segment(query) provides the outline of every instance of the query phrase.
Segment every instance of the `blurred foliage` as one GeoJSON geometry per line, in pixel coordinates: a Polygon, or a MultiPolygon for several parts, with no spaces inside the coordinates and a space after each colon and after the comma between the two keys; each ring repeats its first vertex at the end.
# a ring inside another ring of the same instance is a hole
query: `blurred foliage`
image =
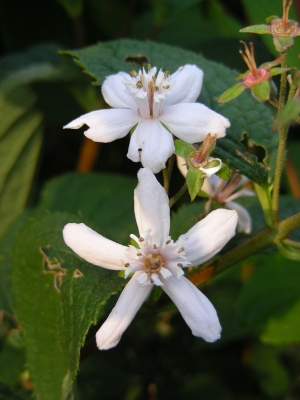
{"type": "MultiPolygon", "coordinates": [[[[105,105],[99,89],[90,83],[101,83],[107,74],[134,68],[125,59],[140,53],[158,66],[174,71],[185,62],[197,63],[205,72],[203,90],[198,100],[229,117],[232,126],[227,137],[221,140],[214,153],[258,183],[272,176],[278,136],[271,132],[272,113],[265,105],[257,105],[248,94],[225,106],[216,103],[217,96],[234,83],[234,76],[246,69],[238,52],[240,39],[253,41],[258,65],[278,57],[270,36],[264,35],[259,38],[239,33],[241,27],[263,23],[269,15],[282,15],[281,1],[215,0],[112,0],[108,2],[95,0],[46,0],[42,2],[13,0],[0,2],[0,114],[1,118],[0,143],[0,400],[25,400],[33,397],[42,400],[90,400],[103,399],[114,400],[165,399],[238,400],[298,399],[300,390],[300,343],[299,263],[287,260],[271,249],[235,266],[217,277],[202,289],[216,307],[223,329],[221,340],[211,345],[193,337],[174,306],[159,290],[146,302],[116,348],[105,352],[98,351],[94,339],[96,330],[116,303],[117,293],[125,282],[117,274],[93,266],[80,259],[63,244],[61,229],[68,222],[84,222],[112,240],[127,244],[131,233],[136,233],[133,211],[133,195],[138,167],[126,158],[129,137],[109,144],[96,144],[96,156],[93,174],[80,174],[73,172],[82,156],[83,131],[63,131],[62,126],[79,115],[105,105]],[[57,54],[67,50],[88,73],[84,75],[70,58],[57,54]],[[97,63],[89,57],[95,50],[97,63]]],[[[288,148],[288,160],[281,201],[281,218],[286,218],[299,210],[300,185],[299,164],[299,131],[294,129],[288,148]]],[[[174,239],[187,230],[203,215],[205,201],[198,198],[192,205],[187,197],[172,213],[171,234],[174,239]]],[[[254,235],[264,227],[263,213],[256,197],[238,200],[252,215],[254,235]]],[[[291,66],[299,66],[300,38],[287,56],[291,66]]],[[[293,5],[289,18],[299,20],[299,10],[293,5]]],[[[244,234],[235,237],[229,248],[245,240],[244,234]]],[[[174,170],[174,193],[182,178],[174,170]]],[[[299,229],[290,238],[300,240],[299,229]]]]}

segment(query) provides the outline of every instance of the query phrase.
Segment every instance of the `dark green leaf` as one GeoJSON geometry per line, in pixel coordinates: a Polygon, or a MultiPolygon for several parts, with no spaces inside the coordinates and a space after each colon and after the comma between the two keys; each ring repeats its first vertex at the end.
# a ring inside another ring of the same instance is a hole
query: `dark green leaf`
{"type": "Polygon", "coordinates": [[[172,239],[177,240],[180,235],[184,234],[198,222],[201,218],[204,208],[205,201],[199,202],[197,200],[190,204],[186,204],[182,205],[176,213],[172,213],[171,224],[171,228],[170,232],[172,239]]]}
{"type": "Polygon", "coordinates": [[[218,140],[216,151],[218,150],[220,158],[224,159],[230,168],[237,169],[242,173],[258,183],[266,182],[268,173],[272,178],[278,140],[276,135],[272,134],[270,129],[272,122],[271,112],[262,104],[257,104],[249,93],[243,93],[241,97],[223,105],[217,103],[217,98],[233,83],[237,73],[222,65],[206,60],[201,56],[191,52],[170,46],[148,42],[143,42],[131,40],[122,40],[102,43],[80,50],[65,52],[75,58],[76,63],[82,67],[84,71],[95,79],[94,85],[100,85],[106,76],[121,71],[132,71],[132,65],[126,62],[127,57],[141,54],[145,55],[151,64],[163,69],[173,72],[180,66],[187,63],[196,64],[204,70],[204,83],[199,100],[212,109],[226,116],[231,122],[231,127],[227,132],[227,137],[218,140]],[[240,142],[246,132],[252,144],[263,147],[266,151],[265,166],[258,163],[255,156],[249,156],[240,142]]]}
{"type": "Polygon", "coordinates": [[[137,184],[137,180],[133,178],[116,174],[88,174],[70,173],[53,180],[46,185],[43,191],[39,208],[54,211],[66,211],[74,214],[81,215],[93,221],[94,228],[99,230],[99,232],[113,240],[126,244],[129,242],[129,235],[137,231],[133,210],[133,191],[137,184]]]}

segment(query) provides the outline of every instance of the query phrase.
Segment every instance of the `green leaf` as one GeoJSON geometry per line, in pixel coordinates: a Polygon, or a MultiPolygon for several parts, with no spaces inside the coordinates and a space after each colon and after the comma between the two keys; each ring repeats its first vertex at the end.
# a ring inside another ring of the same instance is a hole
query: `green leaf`
{"type": "Polygon", "coordinates": [[[195,147],[190,144],[178,139],[174,141],[175,149],[175,154],[187,160],[190,154],[196,151],[195,147]]]}
{"type": "Polygon", "coordinates": [[[127,39],[98,44],[81,50],[63,52],[74,57],[75,61],[84,71],[95,79],[94,85],[100,85],[107,76],[122,71],[129,71],[133,69],[132,64],[126,62],[128,57],[133,58],[142,54],[147,57],[151,64],[175,73],[179,66],[189,63],[198,65],[204,72],[204,81],[202,91],[199,100],[209,107],[227,117],[231,122],[231,127],[227,131],[226,137],[218,140],[216,151],[218,151],[218,157],[222,158],[232,169],[236,169],[256,182],[261,184],[266,181],[269,174],[269,181],[273,174],[278,140],[276,135],[271,134],[270,127],[272,123],[272,117],[268,107],[256,103],[246,91],[241,97],[223,105],[218,103],[217,98],[233,83],[237,73],[222,65],[208,60],[192,52],[166,45],[127,39]],[[255,156],[249,156],[240,142],[245,131],[252,143],[265,149],[266,155],[264,161],[265,165],[258,163],[255,156]]]}
{"type": "Polygon", "coordinates": [[[13,341],[10,337],[20,333],[20,331],[12,330],[7,337],[2,345],[0,356],[0,381],[6,384],[10,385],[14,385],[18,383],[20,375],[24,370],[26,361],[24,351],[24,346],[16,346],[13,341]]]}
{"type": "Polygon", "coordinates": [[[200,190],[204,182],[204,178],[202,178],[203,174],[203,172],[198,169],[196,169],[191,167],[188,171],[187,175],[186,176],[186,182],[191,199],[191,201],[193,201],[200,190]]]}
{"type": "Polygon", "coordinates": [[[299,306],[300,302],[299,289],[298,283],[300,278],[300,274],[299,263],[286,260],[277,252],[272,254],[257,256],[251,259],[257,266],[252,277],[245,284],[240,294],[237,305],[237,311],[241,320],[248,325],[259,324],[262,330],[261,338],[267,342],[286,343],[300,340],[299,306]]]}
{"type": "Polygon", "coordinates": [[[14,219],[24,208],[26,204],[35,170],[41,144],[42,134],[41,124],[42,120],[42,115],[36,111],[30,110],[36,98],[31,91],[25,87],[21,87],[12,91],[9,96],[5,97],[0,94],[0,117],[2,122],[0,130],[0,155],[1,161],[0,172],[0,217],[1,221],[0,234],[0,238],[2,236],[9,225],[14,219]]]}
{"type": "Polygon", "coordinates": [[[85,336],[91,324],[96,323],[100,310],[112,293],[118,291],[124,281],[117,274],[89,264],[77,257],[65,244],[62,237],[62,229],[67,222],[82,222],[82,218],[63,213],[48,213],[48,214],[33,218],[26,223],[18,237],[13,255],[12,285],[17,315],[24,331],[24,337],[29,371],[34,383],[34,389],[37,399],[48,400],[55,400],[62,397],[62,384],[69,370],[74,380],[78,366],[80,349],[84,342],[85,336]]]}
{"type": "Polygon", "coordinates": [[[136,223],[134,218],[133,209],[133,192],[137,184],[137,179],[123,175],[102,173],[103,174],[88,174],[70,173],[55,179],[46,184],[43,190],[39,208],[43,210],[58,211],[65,211],[75,214],[80,215],[93,221],[93,227],[101,233],[111,239],[127,245],[129,241],[129,235],[137,231],[136,223]]]}
{"type": "Polygon", "coordinates": [[[204,206],[205,202],[196,200],[193,203],[181,205],[177,212],[171,214],[171,225],[170,234],[173,240],[177,240],[180,235],[184,234],[198,222],[204,210],[204,206]]]}
{"type": "Polygon", "coordinates": [[[80,14],[81,16],[84,0],[57,0],[65,10],[71,18],[78,17],[80,14]]]}
{"type": "Polygon", "coordinates": [[[272,128],[276,129],[281,125],[287,124],[291,122],[294,118],[298,116],[300,112],[300,98],[296,97],[288,101],[285,106],[281,109],[280,110],[275,121],[272,128]]]}

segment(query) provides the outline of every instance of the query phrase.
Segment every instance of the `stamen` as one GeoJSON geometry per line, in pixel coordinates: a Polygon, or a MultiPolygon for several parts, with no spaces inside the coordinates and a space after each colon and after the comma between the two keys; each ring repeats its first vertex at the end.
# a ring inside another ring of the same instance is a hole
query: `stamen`
{"type": "Polygon", "coordinates": [[[155,90],[153,81],[151,81],[148,83],[148,87],[149,93],[148,91],[149,108],[149,113],[150,117],[153,117],[153,110],[154,98],[154,94],[155,90]]]}
{"type": "Polygon", "coordinates": [[[166,78],[170,76],[170,72],[168,70],[164,72],[165,79],[166,78]]]}
{"type": "Polygon", "coordinates": [[[155,91],[158,91],[159,89],[159,87],[157,86],[155,86],[155,91]]]}
{"type": "Polygon", "coordinates": [[[151,69],[151,64],[149,64],[147,65],[148,73],[151,69]]]}
{"type": "Polygon", "coordinates": [[[153,74],[152,79],[155,84],[156,82],[156,78],[153,74]]]}
{"type": "Polygon", "coordinates": [[[150,279],[150,283],[152,283],[153,285],[154,281],[151,277],[150,279]]]}
{"type": "Polygon", "coordinates": [[[139,257],[142,256],[142,253],[137,253],[138,258],[139,257]]]}
{"type": "Polygon", "coordinates": [[[157,245],[155,244],[153,244],[153,248],[156,249],[157,249],[157,245]]]}
{"type": "Polygon", "coordinates": [[[163,86],[163,89],[169,89],[170,87],[170,85],[165,85],[167,86],[163,86]]]}
{"type": "Polygon", "coordinates": [[[167,246],[170,242],[171,244],[171,240],[167,240],[166,242],[167,246]]]}
{"type": "Polygon", "coordinates": [[[178,251],[178,253],[184,252],[184,248],[182,246],[178,251]]]}
{"type": "Polygon", "coordinates": [[[181,263],[177,263],[177,266],[182,267],[184,265],[181,263]]]}
{"type": "Polygon", "coordinates": [[[128,268],[130,265],[130,263],[126,263],[125,262],[124,267],[128,268]]]}
{"type": "Polygon", "coordinates": [[[141,81],[140,79],[136,84],[136,86],[139,90],[140,89],[144,86],[143,85],[141,81]]]}
{"type": "Polygon", "coordinates": [[[142,148],[138,149],[138,154],[139,162],[141,162],[141,157],[142,149],[140,149],[142,148]]]}
{"type": "Polygon", "coordinates": [[[143,236],[142,238],[141,236],[138,240],[140,241],[138,242],[143,242],[144,240],[143,236]]]}

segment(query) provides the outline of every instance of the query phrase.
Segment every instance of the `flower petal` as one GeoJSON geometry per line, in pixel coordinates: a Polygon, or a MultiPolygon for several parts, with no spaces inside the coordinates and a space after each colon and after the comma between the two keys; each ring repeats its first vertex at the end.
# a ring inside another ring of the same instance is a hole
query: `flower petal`
{"type": "Polygon", "coordinates": [[[192,331],[194,336],[201,337],[208,342],[213,342],[220,339],[221,327],[215,308],[203,293],[199,290],[187,279],[183,275],[179,279],[175,277],[171,277],[166,280],[162,278],[164,286],[162,288],[168,295],[176,305],[185,321],[192,331]]]}
{"type": "Polygon", "coordinates": [[[165,166],[165,164],[168,159],[175,151],[172,135],[164,128],[158,120],[143,120],[136,128],[131,138],[127,157],[135,162],[141,161],[143,166],[151,169],[155,173],[160,172],[165,166]]]}
{"type": "Polygon", "coordinates": [[[97,345],[99,349],[104,350],[111,348],[117,345],[120,340],[122,335],[129,325],[144,302],[148,297],[154,285],[141,286],[137,279],[137,278],[142,272],[136,272],[128,283],[121,294],[116,304],[107,319],[98,331],[96,337],[97,345]]]}
{"type": "Polygon", "coordinates": [[[209,177],[210,177],[221,169],[222,165],[222,163],[221,159],[216,158],[212,158],[211,157],[210,162],[215,160],[219,161],[219,165],[215,167],[205,168],[200,167],[199,170],[200,170],[205,173],[206,176],[209,177]]]}
{"type": "Polygon", "coordinates": [[[164,104],[166,106],[184,102],[186,103],[195,102],[199,95],[202,87],[203,75],[203,71],[195,65],[190,65],[188,64],[184,66],[179,68],[175,73],[171,75],[170,80],[171,82],[175,81],[175,84],[170,93],[167,97],[164,104]]]}
{"type": "Polygon", "coordinates": [[[228,119],[217,113],[200,103],[181,103],[165,107],[160,117],[160,121],[164,123],[173,134],[187,143],[194,143],[203,141],[208,133],[217,134],[219,138],[225,136],[226,130],[230,125],[230,123],[228,119]]]}
{"type": "Polygon", "coordinates": [[[127,109],[104,109],[95,111],[85,114],[69,123],[63,128],[73,129],[77,129],[81,127],[85,124],[91,128],[83,133],[93,141],[107,143],[123,137],[130,131],[130,129],[140,121],[140,117],[137,110],[127,109]]]}
{"type": "Polygon", "coordinates": [[[238,215],[238,232],[243,232],[247,234],[250,234],[252,230],[252,222],[251,217],[246,208],[235,202],[227,202],[226,205],[227,209],[228,208],[236,211],[238,215]]]}
{"type": "Polygon", "coordinates": [[[208,260],[220,251],[223,247],[234,235],[238,217],[236,212],[234,211],[222,209],[218,209],[213,211],[195,225],[185,234],[179,237],[178,241],[184,248],[186,257],[192,266],[198,265],[208,260]]]}
{"type": "Polygon", "coordinates": [[[108,269],[117,270],[122,270],[126,269],[123,264],[128,261],[124,254],[127,247],[116,243],[104,237],[88,227],[84,224],[68,223],[63,230],[63,237],[66,244],[77,254],[84,259],[92,264],[108,269]]]}
{"type": "Polygon", "coordinates": [[[111,75],[106,78],[103,83],[101,89],[104,99],[111,107],[116,108],[127,108],[138,109],[137,104],[133,97],[126,92],[126,87],[123,82],[124,78],[131,79],[130,75],[124,72],[120,72],[117,74],[111,75]]]}
{"type": "Polygon", "coordinates": [[[170,216],[169,199],[163,187],[159,183],[149,168],[141,168],[138,173],[138,178],[139,182],[137,187],[134,192],[134,207],[136,220],[140,234],[150,228],[151,228],[151,235],[153,243],[158,246],[162,244],[165,238],[169,236],[170,222],[170,216]]]}

